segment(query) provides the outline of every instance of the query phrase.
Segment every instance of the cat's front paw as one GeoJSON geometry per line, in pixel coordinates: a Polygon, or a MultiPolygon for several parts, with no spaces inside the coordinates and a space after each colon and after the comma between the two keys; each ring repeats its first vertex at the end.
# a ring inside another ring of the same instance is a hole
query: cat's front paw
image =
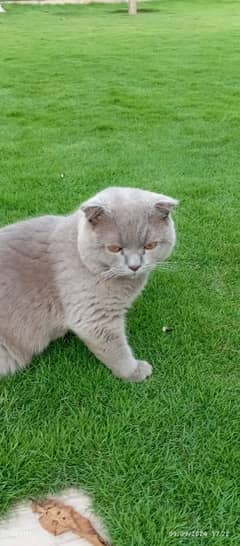
{"type": "Polygon", "coordinates": [[[152,374],[152,367],[148,362],[144,361],[138,361],[138,365],[136,369],[131,376],[128,377],[127,380],[133,382],[139,382],[143,381],[152,374]]]}

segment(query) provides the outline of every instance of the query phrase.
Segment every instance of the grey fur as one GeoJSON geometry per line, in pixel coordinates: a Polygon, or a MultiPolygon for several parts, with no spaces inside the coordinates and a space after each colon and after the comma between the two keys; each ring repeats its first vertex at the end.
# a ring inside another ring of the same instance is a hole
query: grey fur
{"type": "Polygon", "coordinates": [[[0,229],[0,374],[13,373],[31,361],[33,355],[42,352],[51,341],[63,335],[70,330],[78,335],[95,355],[117,376],[130,381],[141,381],[151,374],[152,368],[147,362],[135,360],[127,341],[124,325],[124,317],[127,309],[143,288],[149,273],[159,261],[163,261],[170,255],[175,243],[175,228],[169,211],[178,202],[169,197],[137,189],[125,188],[108,188],[82,204],[78,211],[68,216],[46,216],[17,223],[0,229]],[[158,246],[152,250],[144,250],[144,244],[159,241],[158,246]],[[115,254],[109,251],[108,245],[118,245],[123,250],[115,254]]]}

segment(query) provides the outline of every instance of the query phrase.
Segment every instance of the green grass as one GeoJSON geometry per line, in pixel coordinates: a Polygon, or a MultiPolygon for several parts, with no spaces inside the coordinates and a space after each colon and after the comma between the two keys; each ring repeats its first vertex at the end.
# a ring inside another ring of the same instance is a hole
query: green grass
{"type": "Polygon", "coordinates": [[[6,6],[7,13],[0,15],[0,160],[1,164],[0,223],[5,224],[34,214],[63,213],[75,208],[82,200],[109,185],[132,185],[169,194],[182,200],[176,215],[178,245],[173,258],[174,271],[154,273],[145,291],[129,314],[128,327],[131,344],[136,354],[154,363],[154,375],[147,383],[138,385],[126,384],[112,377],[75,337],[69,336],[54,344],[23,373],[2,381],[0,387],[1,412],[0,447],[1,510],[5,511],[14,500],[49,492],[68,485],[82,485],[93,497],[111,532],[114,546],[149,546],[238,545],[240,540],[239,515],[240,454],[239,435],[239,195],[240,87],[239,2],[216,0],[164,0],[154,4],[146,4],[137,18],[127,18],[125,6],[6,6]],[[196,530],[205,531],[207,538],[186,537],[180,534],[196,530]],[[161,330],[166,323],[173,327],[172,334],[164,335],[161,330]],[[230,535],[214,537],[215,532],[230,535]]]}

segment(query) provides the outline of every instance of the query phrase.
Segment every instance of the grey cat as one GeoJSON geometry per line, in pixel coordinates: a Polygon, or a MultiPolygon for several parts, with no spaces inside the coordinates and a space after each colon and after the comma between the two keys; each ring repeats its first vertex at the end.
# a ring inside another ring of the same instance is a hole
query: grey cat
{"type": "Polygon", "coordinates": [[[106,189],[84,203],[73,214],[66,216],[45,216],[20,222],[0,229],[0,374],[12,373],[26,366],[31,360],[33,355],[42,352],[51,341],[63,335],[69,330],[75,333],[88,347],[117,377],[136,382],[143,380],[153,373],[150,363],[135,359],[127,341],[124,324],[126,310],[143,288],[150,271],[160,262],[169,257],[175,244],[176,235],[170,211],[177,203],[176,199],[135,188],[114,187],[106,189]]]}

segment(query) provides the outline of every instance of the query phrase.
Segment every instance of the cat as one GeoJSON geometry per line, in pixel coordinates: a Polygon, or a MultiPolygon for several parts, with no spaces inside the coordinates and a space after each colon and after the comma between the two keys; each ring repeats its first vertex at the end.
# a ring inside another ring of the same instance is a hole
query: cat
{"type": "Polygon", "coordinates": [[[82,204],[78,210],[67,216],[44,216],[23,221],[0,228],[0,374],[4,375],[22,369],[31,361],[32,357],[45,349],[52,340],[65,335],[68,330],[74,332],[115,376],[129,381],[138,382],[145,380],[152,372],[152,367],[149,363],[135,358],[128,344],[124,324],[126,310],[144,287],[149,274],[157,264],[170,256],[176,241],[175,227],[171,215],[171,209],[179,203],[176,199],[136,188],[110,187],[100,192],[82,204]]]}

